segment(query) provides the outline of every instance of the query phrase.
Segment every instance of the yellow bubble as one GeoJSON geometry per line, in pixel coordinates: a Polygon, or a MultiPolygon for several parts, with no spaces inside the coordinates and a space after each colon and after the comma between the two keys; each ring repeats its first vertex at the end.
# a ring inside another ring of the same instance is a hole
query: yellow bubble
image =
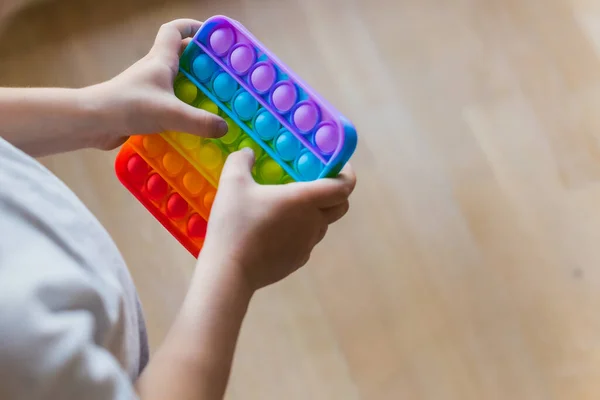
{"type": "Polygon", "coordinates": [[[143,138],[142,144],[147,153],[149,157],[156,157],[161,154],[164,150],[164,146],[165,142],[157,135],[148,135],[143,138]]]}
{"type": "Polygon", "coordinates": [[[179,173],[183,167],[184,161],[182,157],[174,153],[171,152],[166,154],[163,158],[163,164],[166,170],[172,175],[179,173]]]}
{"type": "Polygon", "coordinates": [[[254,151],[255,155],[256,160],[257,159],[261,156],[263,151],[261,147],[255,142],[250,138],[248,137],[241,141],[238,147],[238,151],[244,148],[250,148],[254,151]]]}
{"type": "Polygon", "coordinates": [[[188,150],[191,150],[197,147],[200,143],[200,137],[193,135],[185,133],[179,133],[178,137],[178,141],[181,145],[183,147],[188,150]]]}
{"type": "Polygon", "coordinates": [[[227,122],[229,129],[227,134],[220,139],[224,144],[228,145],[232,144],[237,140],[241,133],[241,128],[232,120],[228,118],[225,118],[226,123],[227,122]]]}
{"type": "Polygon", "coordinates": [[[183,179],[183,183],[186,189],[193,195],[198,195],[202,190],[204,186],[204,181],[200,175],[195,172],[191,171],[186,173],[183,179]]]}
{"type": "Polygon", "coordinates": [[[179,99],[188,104],[191,104],[196,98],[198,94],[198,89],[193,83],[186,79],[181,81],[175,88],[175,94],[179,99]]]}
{"type": "Polygon", "coordinates": [[[210,209],[212,207],[215,197],[215,193],[214,191],[210,191],[212,192],[207,193],[204,198],[204,206],[208,209],[210,209]]]}
{"type": "Polygon", "coordinates": [[[209,99],[205,99],[199,103],[198,108],[199,108],[214,114],[218,114],[219,109],[217,105],[209,99]]]}
{"type": "Polygon", "coordinates": [[[222,154],[220,149],[215,143],[208,142],[202,146],[198,152],[198,156],[199,162],[209,169],[214,169],[220,165],[222,161],[222,154]]]}
{"type": "Polygon", "coordinates": [[[272,184],[278,183],[281,179],[284,172],[281,166],[277,162],[272,159],[266,159],[259,167],[259,172],[261,177],[265,183],[272,184]]]}

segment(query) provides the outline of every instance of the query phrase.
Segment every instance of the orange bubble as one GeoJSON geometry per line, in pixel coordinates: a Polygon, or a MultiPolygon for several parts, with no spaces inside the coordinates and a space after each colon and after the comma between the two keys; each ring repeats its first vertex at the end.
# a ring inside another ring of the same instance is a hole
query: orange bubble
{"type": "Polygon", "coordinates": [[[170,152],[163,157],[163,164],[168,173],[175,175],[180,172],[183,167],[184,163],[184,159],[176,153],[170,152]]]}
{"type": "Polygon", "coordinates": [[[164,151],[165,147],[165,142],[160,136],[156,135],[147,135],[142,139],[142,144],[147,153],[149,157],[156,157],[160,155],[164,151]]]}
{"type": "Polygon", "coordinates": [[[216,192],[212,191],[208,193],[207,193],[204,198],[204,206],[208,209],[210,209],[212,206],[214,202],[215,197],[215,193],[216,192]]]}
{"type": "Polygon", "coordinates": [[[186,189],[193,195],[197,195],[201,192],[204,187],[204,181],[202,177],[197,173],[193,171],[189,171],[191,172],[186,173],[183,179],[183,183],[186,189]]]}

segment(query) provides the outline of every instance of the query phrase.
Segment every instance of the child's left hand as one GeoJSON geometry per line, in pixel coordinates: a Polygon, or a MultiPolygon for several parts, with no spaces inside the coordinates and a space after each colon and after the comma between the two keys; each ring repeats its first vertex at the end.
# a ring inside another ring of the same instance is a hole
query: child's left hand
{"type": "Polygon", "coordinates": [[[88,95],[100,101],[100,108],[109,114],[106,118],[112,121],[111,128],[101,135],[96,135],[97,142],[92,147],[109,150],[117,147],[123,143],[129,135],[136,134],[158,133],[166,131],[179,131],[207,137],[222,137],[227,131],[227,124],[223,119],[216,115],[194,107],[182,102],[174,95],[173,84],[179,68],[179,56],[184,48],[201,26],[201,22],[188,19],[180,19],[165,24],[160,28],[153,46],[148,54],[121,74],[106,82],[84,89],[88,95]]]}

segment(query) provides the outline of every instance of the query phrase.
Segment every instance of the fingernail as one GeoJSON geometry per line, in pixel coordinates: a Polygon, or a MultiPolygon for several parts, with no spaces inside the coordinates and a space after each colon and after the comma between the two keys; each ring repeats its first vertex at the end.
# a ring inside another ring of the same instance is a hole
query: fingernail
{"type": "Polygon", "coordinates": [[[226,134],[227,134],[229,127],[228,129],[228,125],[226,121],[222,120],[217,124],[217,133],[222,136],[226,134]]]}
{"type": "Polygon", "coordinates": [[[241,149],[241,151],[249,155],[254,156],[254,152],[253,149],[252,149],[248,147],[245,147],[241,149]]]}

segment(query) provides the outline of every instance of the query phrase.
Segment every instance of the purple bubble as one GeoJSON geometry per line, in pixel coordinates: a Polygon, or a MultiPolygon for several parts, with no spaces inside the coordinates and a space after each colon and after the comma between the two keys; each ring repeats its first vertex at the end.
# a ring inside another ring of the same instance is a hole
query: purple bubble
{"type": "Polygon", "coordinates": [[[250,77],[253,87],[259,92],[263,93],[269,90],[273,84],[276,78],[276,72],[273,66],[265,63],[257,66],[252,72],[250,77]]]}
{"type": "Polygon", "coordinates": [[[330,124],[323,124],[317,131],[315,135],[315,142],[318,148],[325,154],[330,154],[334,152],[338,145],[339,140],[339,136],[336,127],[330,124]]]}
{"type": "Polygon", "coordinates": [[[240,45],[234,49],[231,53],[230,60],[231,65],[238,74],[242,74],[247,72],[253,64],[256,56],[254,50],[248,46],[244,45],[240,45]]]}
{"type": "Polygon", "coordinates": [[[293,106],[296,101],[297,97],[297,92],[294,85],[290,82],[285,82],[276,87],[273,92],[272,97],[272,101],[274,106],[281,112],[286,112],[290,110],[293,106]]]}
{"type": "Polygon", "coordinates": [[[233,30],[229,27],[224,27],[216,30],[212,33],[209,40],[211,48],[217,55],[222,56],[229,50],[234,43],[235,39],[235,34],[233,30]]]}
{"type": "Polygon", "coordinates": [[[294,112],[293,116],[294,124],[303,132],[308,132],[314,128],[318,121],[319,115],[318,109],[314,103],[310,102],[305,102],[300,105],[294,112]]]}

